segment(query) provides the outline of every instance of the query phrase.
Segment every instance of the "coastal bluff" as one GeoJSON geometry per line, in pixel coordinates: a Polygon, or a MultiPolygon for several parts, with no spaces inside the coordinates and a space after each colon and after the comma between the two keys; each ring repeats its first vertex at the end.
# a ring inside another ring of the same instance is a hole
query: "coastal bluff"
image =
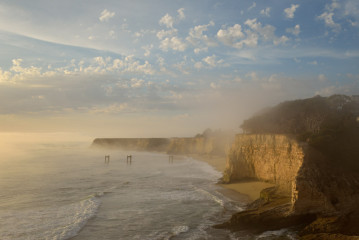
{"type": "Polygon", "coordinates": [[[336,166],[330,165],[323,154],[311,147],[305,142],[300,142],[287,135],[273,134],[238,134],[227,154],[226,168],[223,177],[223,182],[228,183],[253,179],[275,184],[275,188],[262,190],[261,198],[249,206],[248,210],[234,215],[231,220],[221,226],[237,230],[252,226],[263,226],[263,230],[272,230],[293,225],[299,223],[308,223],[302,232],[303,235],[323,233],[337,233],[347,235],[359,235],[358,213],[359,191],[359,178],[351,172],[345,171],[336,166]]]}
{"type": "Polygon", "coordinates": [[[226,157],[226,164],[221,181],[225,183],[232,183],[255,180],[274,184],[275,187],[262,190],[260,198],[249,204],[246,210],[236,213],[226,222],[214,227],[230,229],[234,231],[248,230],[261,232],[299,226],[298,230],[302,240],[317,239],[359,239],[359,213],[357,205],[359,201],[359,177],[357,173],[341,167],[329,161],[326,156],[306,142],[296,140],[294,136],[283,134],[238,134],[234,137],[223,138],[207,137],[170,138],[97,138],[93,141],[92,147],[138,151],[161,152],[170,154],[202,156],[204,157],[219,156],[224,160],[226,157]]]}
{"type": "Polygon", "coordinates": [[[225,151],[229,148],[232,138],[230,137],[217,138],[213,137],[184,137],[182,138],[98,138],[94,139],[91,147],[97,147],[117,149],[139,151],[147,151],[164,152],[169,154],[188,155],[196,154],[199,155],[204,155],[225,156],[225,151]]]}

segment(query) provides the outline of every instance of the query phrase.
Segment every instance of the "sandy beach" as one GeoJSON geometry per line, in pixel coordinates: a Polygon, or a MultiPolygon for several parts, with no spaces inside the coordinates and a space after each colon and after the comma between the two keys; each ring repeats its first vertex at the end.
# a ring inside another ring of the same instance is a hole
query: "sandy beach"
{"type": "MultiPolygon", "coordinates": [[[[255,200],[259,198],[261,191],[266,188],[274,186],[274,184],[258,181],[243,181],[245,182],[240,182],[228,184],[218,184],[225,189],[221,192],[229,197],[234,200],[239,200],[243,201],[244,200],[250,202],[255,200]],[[247,198],[243,197],[243,194],[247,196],[247,198]]],[[[226,161],[226,157],[214,156],[209,156],[197,155],[192,157],[196,158],[195,159],[206,162],[218,171],[223,172],[225,169],[226,161]]]]}

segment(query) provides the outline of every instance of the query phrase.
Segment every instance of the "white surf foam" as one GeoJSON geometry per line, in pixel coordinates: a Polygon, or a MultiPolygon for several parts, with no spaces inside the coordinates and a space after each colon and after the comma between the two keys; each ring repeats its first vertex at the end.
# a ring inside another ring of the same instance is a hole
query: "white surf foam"
{"type": "Polygon", "coordinates": [[[0,212],[0,221],[2,226],[2,230],[0,233],[0,239],[5,240],[15,239],[20,240],[36,240],[34,239],[63,240],[75,236],[84,226],[89,219],[94,216],[101,202],[99,197],[94,196],[79,202],[58,207],[47,207],[39,209],[25,210],[3,211],[0,212]]]}

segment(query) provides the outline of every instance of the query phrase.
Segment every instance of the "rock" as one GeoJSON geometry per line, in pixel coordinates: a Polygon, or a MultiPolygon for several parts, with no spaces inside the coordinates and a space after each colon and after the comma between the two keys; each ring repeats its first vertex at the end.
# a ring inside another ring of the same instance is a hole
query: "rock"
{"type": "Polygon", "coordinates": [[[299,225],[307,224],[315,220],[315,215],[311,214],[306,214],[300,215],[290,214],[291,206],[290,198],[278,194],[276,188],[266,188],[261,193],[261,198],[248,205],[248,209],[233,215],[229,221],[219,225],[213,226],[216,228],[226,228],[235,231],[245,230],[254,233],[260,233],[266,231],[272,231],[299,225]]]}
{"type": "Polygon", "coordinates": [[[340,234],[334,234],[323,233],[319,234],[312,234],[306,235],[301,237],[300,240],[359,240],[359,236],[348,236],[340,234]]]}
{"type": "Polygon", "coordinates": [[[274,230],[300,224],[308,225],[301,233],[302,238],[317,239],[308,237],[316,236],[323,240],[325,235],[333,240],[336,233],[340,239],[350,236],[359,235],[359,216],[358,212],[359,192],[359,176],[355,172],[346,171],[337,166],[333,167],[325,156],[305,143],[300,143],[286,135],[254,135],[241,134],[236,136],[235,140],[227,156],[226,169],[223,178],[224,183],[248,178],[252,178],[276,184],[275,188],[262,191],[260,199],[249,205],[247,210],[236,214],[228,222],[216,227],[224,227],[234,230],[245,230],[261,231],[274,230]]]}

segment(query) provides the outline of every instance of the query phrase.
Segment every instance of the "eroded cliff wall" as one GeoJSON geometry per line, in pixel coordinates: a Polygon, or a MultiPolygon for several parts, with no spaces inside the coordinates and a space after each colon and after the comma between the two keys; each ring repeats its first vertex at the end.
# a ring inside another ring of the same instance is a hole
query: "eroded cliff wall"
{"type": "Polygon", "coordinates": [[[277,186],[279,193],[287,195],[291,198],[292,211],[299,214],[308,213],[324,213],[349,212],[357,207],[355,203],[359,200],[359,187],[358,178],[350,174],[346,174],[337,169],[330,166],[323,155],[306,144],[298,142],[285,135],[252,135],[242,134],[236,136],[234,143],[228,152],[227,158],[226,169],[224,173],[223,180],[227,182],[252,178],[273,183],[277,186]]]}
{"type": "Polygon", "coordinates": [[[296,175],[302,165],[304,153],[301,145],[287,137],[283,135],[237,135],[231,149],[228,153],[224,180],[228,182],[249,178],[254,178],[276,184],[284,191],[289,193],[296,175]]]}
{"type": "Polygon", "coordinates": [[[94,147],[98,147],[115,148],[127,150],[146,151],[153,151],[166,152],[170,154],[189,154],[212,155],[225,156],[225,150],[229,148],[230,144],[232,141],[232,137],[224,137],[220,138],[210,137],[207,138],[203,137],[195,137],[193,138],[97,138],[93,141],[92,146],[94,147]]]}

